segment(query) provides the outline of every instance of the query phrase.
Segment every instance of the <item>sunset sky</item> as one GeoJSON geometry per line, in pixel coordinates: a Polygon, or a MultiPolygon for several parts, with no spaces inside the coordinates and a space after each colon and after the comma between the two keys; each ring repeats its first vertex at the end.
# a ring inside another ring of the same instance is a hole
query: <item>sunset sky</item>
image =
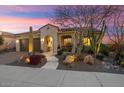
{"type": "Polygon", "coordinates": [[[31,6],[32,5],[27,6],[29,5],[23,6],[25,5],[21,6],[10,6],[0,5],[0,31],[4,31],[14,33],[19,33],[28,31],[29,26],[31,26],[35,29],[34,30],[39,28],[48,23],[51,23],[50,19],[54,16],[53,11],[56,6],[42,6],[44,5],[40,6],[36,5],[35,7],[35,5],[31,6]]]}
{"type": "MultiPolygon", "coordinates": [[[[54,8],[58,7],[54,5],[53,6],[51,5],[45,6],[47,5],[24,5],[26,6],[22,5],[21,6],[17,5],[0,5],[0,31],[3,31],[13,33],[20,33],[29,31],[29,26],[32,26],[34,30],[36,30],[45,25],[49,23],[53,23],[49,20],[53,17],[54,17],[54,8]]],[[[108,37],[105,36],[103,41],[108,41],[108,37]]]]}

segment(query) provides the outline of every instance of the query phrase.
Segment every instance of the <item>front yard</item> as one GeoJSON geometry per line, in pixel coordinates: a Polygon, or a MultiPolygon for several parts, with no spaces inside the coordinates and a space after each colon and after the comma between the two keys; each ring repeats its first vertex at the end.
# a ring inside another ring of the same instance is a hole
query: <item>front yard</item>
{"type": "Polygon", "coordinates": [[[20,61],[20,58],[24,56],[27,56],[28,53],[26,52],[3,52],[5,53],[1,53],[0,56],[0,65],[6,65],[15,66],[26,67],[39,68],[40,68],[46,64],[46,61],[44,61],[38,64],[39,65],[34,65],[28,64],[23,61],[20,61]]]}
{"type": "Polygon", "coordinates": [[[113,65],[113,64],[110,59],[107,59],[106,57],[105,61],[101,61],[97,59],[93,65],[87,64],[86,64],[82,61],[78,61],[68,65],[63,64],[63,58],[62,60],[61,56],[57,56],[58,59],[59,57],[59,64],[57,69],[60,70],[66,70],[81,71],[96,72],[100,72],[113,73],[124,74],[124,68],[120,67],[116,65],[113,65]]]}
{"type": "MultiPolygon", "coordinates": [[[[63,63],[64,59],[63,60],[62,55],[58,55],[56,56],[59,60],[58,62],[59,64],[57,68],[57,70],[65,70],[80,71],[96,72],[100,72],[113,73],[124,74],[124,68],[114,64],[113,63],[112,59],[105,57],[104,60],[100,61],[102,60],[96,59],[96,60],[94,64],[87,64],[82,61],[77,61],[70,64],[65,64],[63,63]]],[[[26,55],[28,53],[24,52],[6,52],[8,53],[0,54],[0,65],[4,65],[17,66],[36,68],[42,68],[42,65],[43,67],[46,63],[47,62],[43,62],[37,65],[33,65],[27,64],[24,62],[19,62],[19,58],[22,56],[26,55]]]]}

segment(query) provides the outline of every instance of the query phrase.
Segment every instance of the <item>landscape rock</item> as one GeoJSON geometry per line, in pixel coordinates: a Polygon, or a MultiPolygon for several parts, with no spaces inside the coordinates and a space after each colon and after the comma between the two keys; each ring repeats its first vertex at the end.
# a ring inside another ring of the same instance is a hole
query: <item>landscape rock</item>
{"type": "Polygon", "coordinates": [[[84,57],[84,63],[88,64],[92,64],[90,65],[94,64],[94,58],[90,55],[88,55],[84,57]]]}
{"type": "Polygon", "coordinates": [[[74,55],[70,55],[66,56],[65,60],[62,62],[65,64],[69,64],[75,62],[76,58],[76,56],[74,55]]]}

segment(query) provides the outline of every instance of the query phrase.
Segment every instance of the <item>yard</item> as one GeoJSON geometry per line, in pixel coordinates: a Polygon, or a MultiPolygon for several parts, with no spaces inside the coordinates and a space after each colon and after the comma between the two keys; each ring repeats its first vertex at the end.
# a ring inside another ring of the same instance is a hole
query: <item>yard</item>
{"type": "Polygon", "coordinates": [[[5,53],[1,53],[0,56],[0,65],[4,65],[17,66],[21,66],[19,67],[23,66],[21,67],[27,67],[40,68],[46,64],[46,62],[44,61],[40,63],[37,65],[32,65],[28,64],[23,61],[20,61],[20,58],[23,56],[25,56],[29,53],[25,52],[3,52],[5,53]]]}
{"type": "MultiPolygon", "coordinates": [[[[93,64],[87,64],[82,61],[76,61],[70,64],[64,64],[63,62],[65,58],[62,57],[62,55],[57,55],[56,57],[59,59],[58,62],[59,63],[57,69],[58,70],[65,70],[80,71],[95,72],[102,72],[111,73],[124,74],[124,68],[118,65],[113,64],[113,59],[111,59],[108,57],[104,57],[104,59],[102,60],[96,59],[95,63],[93,64]]],[[[42,68],[42,65],[43,67],[46,63],[47,62],[43,62],[37,65],[33,65],[27,64],[24,62],[19,62],[20,57],[25,55],[28,53],[24,52],[6,52],[8,53],[4,53],[0,54],[0,65],[5,65],[16,66],[25,67],[38,68],[42,68]]],[[[51,63],[52,65],[52,62],[51,63]]]]}
{"type": "Polygon", "coordinates": [[[97,72],[115,73],[117,73],[124,74],[124,68],[122,63],[123,63],[124,56],[119,54],[115,52],[116,51],[111,48],[113,47],[103,44],[102,44],[99,52],[96,56],[96,58],[94,58],[94,55],[91,47],[89,46],[85,46],[82,50],[80,55],[76,53],[74,53],[68,52],[68,49],[65,49],[67,50],[61,48],[58,52],[58,55],[56,56],[59,60],[59,64],[57,69],[66,70],[80,71],[97,72]]]}
{"type": "Polygon", "coordinates": [[[124,68],[118,66],[114,66],[112,63],[112,62],[109,61],[111,60],[101,61],[97,59],[95,63],[96,64],[91,65],[89,64],[85,64],[85,63],[81,61],[75,62],[70,65],[67,65],[63,64],[63,59],[62,61],[61,56],[57,56],[59,59],[59,64],[57,68],[59,70],[68,70],[77,71],[81,71],[96,72],[100,72],[113,73],[124,74],[124,68]]]}

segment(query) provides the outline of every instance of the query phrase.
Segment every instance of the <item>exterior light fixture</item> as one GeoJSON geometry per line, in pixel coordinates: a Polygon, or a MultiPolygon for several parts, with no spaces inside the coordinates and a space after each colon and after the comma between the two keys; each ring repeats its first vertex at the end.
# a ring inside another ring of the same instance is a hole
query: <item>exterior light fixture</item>
{"type": "Polygon", "coordinates": [[[44,38],[41,38],[41,42],[44,42],[44,38]]]}
{"type": "Polygon", "coordinates": [[[16,43],[19,43],[19,40],[16,40],[16,43]]]}

